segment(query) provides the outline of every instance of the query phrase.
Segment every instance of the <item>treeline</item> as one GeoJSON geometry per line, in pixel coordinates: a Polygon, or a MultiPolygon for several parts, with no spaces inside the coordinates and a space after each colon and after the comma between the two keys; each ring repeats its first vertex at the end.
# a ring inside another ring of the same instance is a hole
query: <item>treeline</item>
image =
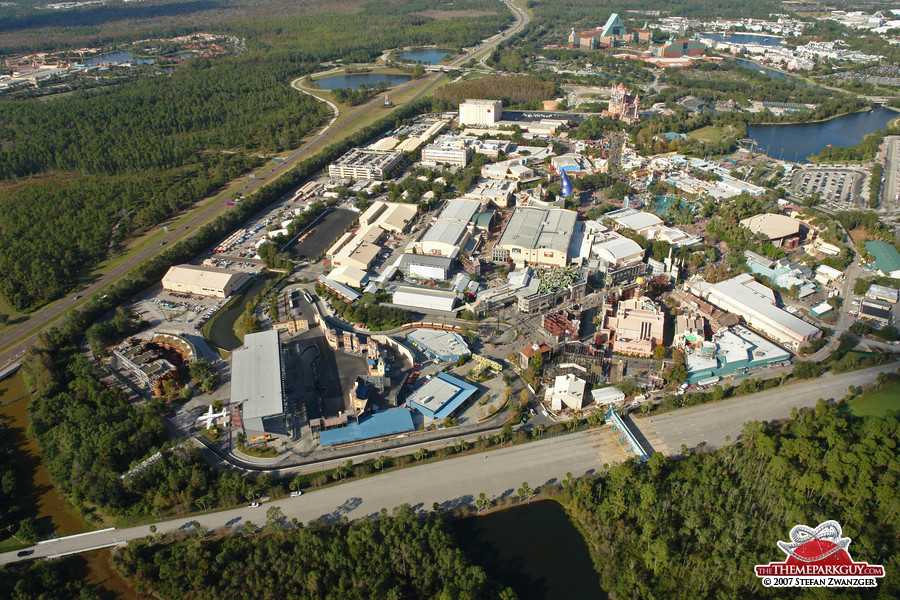
{"type": "Polygon", "coordinates": [[[535,100],[544,100],[553,98],[558,94],[559,88],[555,83],[528,76],[492,76],[488,77],[460,81],[438,88],[433,95],[436,100],[440,100],[446,102],[446,110],[453,108],[458,108],[458,104],[464,99],[471,98],[502,100],[505,105],[520,104],[535,100]]]}
{"type": "MultiPolygon", "coordinates": [[[[11,531],[15,532],[22,517],[22,503],[24,491],[20,484],[15,444],[16,440],[15,432],[0,418],[0,531],[6,532],[11,531]]],[[[5,401],[12,400],[8,397],[5,401]]]]}
{"type": "Polygon", "coordinates": [[[103,260],[115,244],[152,227],[212,193],[260,162],[247,152],[278,151],[297,145],[301,137],[325,120],[329,107],[284,85],[299,68],[286,61],[260,61],[249,58],[232,58],[214,62],[199,58],[169,78],[148,78],[93,94],[83,94],[58,102],[0,102],[0,138],[8,143],[8,149],[0,154],[0,174],[7,179],[42,174],[0,191],[0,292],[20,311],[37,306],[62,295],[94,265],[103,260]]]}
{"type": "Polygon", "coordinates": [[[812,162],[823,163],[851,161],[862,161],[873,160],[885,136],[900,134],[900,128],[894,127],[877,131],[865,136],[860,143],[850,146],[829,146],[824,148],[818,153],[807,158],[812,162]]]}
{"type": "MultiPolygon", "coordinates": [[[[860,419],[851,415],[845,402],[829,405],[822,401],[813,409],[796,412],[784,425],[746,424],[739,443],[711,452],[694,453],[683,447],[684,458],[672,462],[655,453],[645,466],[630,461],[602,473],[596,480],[582,480],[575,485],[571,509],[589,545],[604,588],[614,597],[674,599],[784,597],[780,589],[763,587],[752,567],[785,558],[775,541],[788,539],[789,530],[798,523],[813,527],[831,518],[842,524],[844,535],[852,538],[851,555],[855,560],[884,565],[887,574],[900,567],[897,487],[900,482],[900,463],[896,451],[900,423],[896,414],[860,419]]],[[[900,596],[900,583],[888,576],[878,581],[878,590],[842,590],[842,596],[856,598],[890,598],[900,596]]]]}
{"type": "Polygon", "coordinates": [[[337,102],[347,104],[350,106],[356,106],[364,103],[380,92],[387,89],[387,85],[382,82],[376,86],[363,86],[358,89],[342,88],[332,90],[331,94],[333,99],[337,102]]]}
{"type": "Polygon", "coordinates": [[[369,292],[363,294],[355,305],[348,303],[322,286],[317,284],[315,289],[319,296],[330,298],[332,306],[343,320],[352,323],[363,323],[370,331],[380,331],[393,329],[413,321],[413,316],[411,312],[403,309],[381,305],[381,302],[388,301],[388,294],[382,293],[377,295],[369,292]]]}
{"type": "Polygon", "coordinates": [[[286,522],[277,505],[268,509],[266,527],[262,532],[253,524],[244,524],[243,536],[165,544],[142,542],[129,544],[114,555],[112,565],[144,594],[171,599],[230,598],[235,600],[278,598],[334,598],[367,600],[377,598],[494,599],[513,600],[517,594],[491,580],[480,566],[470,564],[439,514],[433,513],[420,521],[408,504],[394,510],[390,517],[384,509],[380,519],[366,519],[352,525],[342,524],[298,527],[286,522]]]}

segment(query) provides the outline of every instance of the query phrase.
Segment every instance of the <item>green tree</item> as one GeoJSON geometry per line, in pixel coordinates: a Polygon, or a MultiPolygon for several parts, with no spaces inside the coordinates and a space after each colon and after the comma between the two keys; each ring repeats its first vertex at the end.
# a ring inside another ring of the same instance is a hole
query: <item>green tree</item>
{"type": "Polygon", "coordinates": [[[532,489],[527,482],[523,482],[523,483],[517,491],[517,494],[520,499],[523,500],[529,497],[534,493],[532,489]]]}

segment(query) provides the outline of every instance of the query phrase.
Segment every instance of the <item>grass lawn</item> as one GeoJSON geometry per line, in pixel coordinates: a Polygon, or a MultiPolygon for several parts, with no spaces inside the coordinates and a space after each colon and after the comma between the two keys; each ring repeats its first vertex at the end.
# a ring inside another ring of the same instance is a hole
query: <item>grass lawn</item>
{"type": "Polygon", "coordinates": [[[725,138],[728,133],[725,127],[707,126],[688,133],[688,137],[704,142],[714,142],[725,138]]]}
{"type": "Polygon", "coordinates": [[[868,391],[850,401],[850,409],[852,413],[858,416],[882,416],[888,413],[889,411],[900,410],[900,382],[895,382],[882,388],[868,391]]]}

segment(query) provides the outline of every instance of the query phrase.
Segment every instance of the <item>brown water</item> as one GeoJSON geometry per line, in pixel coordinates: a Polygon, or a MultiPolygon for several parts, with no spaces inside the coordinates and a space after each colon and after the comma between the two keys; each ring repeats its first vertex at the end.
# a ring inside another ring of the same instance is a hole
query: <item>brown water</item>
{"type": "MultiPolygon", "coordinates": [[[[61,537],[85,532],[91,530],[80,517],[75,509],[59,492],[53,485],[36,440],[26,435],[29,418],[26,408],[32,397],[26,396],[21,374],[17,374],[0,382],[0,415],[11,429],[14,446],[20,457],[19,477],[26,499],[22,506],[34,508],[33,516],[43,531],[52,532],[61,537]]],[[[89,570],[88,583],[101,588],[100,592],[104,597],[115,598],[138,599],[137,595],[112,568],[109,562],[110,550],[99,550],[83,554],[89,570]]]]}

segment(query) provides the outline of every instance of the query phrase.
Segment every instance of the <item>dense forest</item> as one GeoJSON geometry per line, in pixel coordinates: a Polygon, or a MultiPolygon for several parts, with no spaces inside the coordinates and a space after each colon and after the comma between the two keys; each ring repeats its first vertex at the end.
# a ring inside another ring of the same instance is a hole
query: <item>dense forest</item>
{"type": "Polygon", "coordinates": [[[145,79],[95,93],[83,93],[55,102],[15,101],[0,102],[0,137],[8,149],[0,154],[0,176],[11,183],[0,190],[0,291],[18,310],[40,305],[64,293],[86,269],[104,258],[113,244],[169,218],[251,168],[260,161],[247,153],[280,151],[298,144],[301,137],[324,120],[330,109],[307,95],[295,93],[284,83],[298,68],[285,61],[261,61],[228,57],[214,62],[199,58],[170,77],[145,79]]]}
{"type": "MultiPolygon", "coordinates": [[[[464,80],[446,85],[437,89],[433,95],[435,99],[446,102],[447,106],[457,107],[462,100],[468,98],[479,98],[503,101],[504,105],[519,104],[550,99],[559,93],[559,88],[555,83],[528,76],[492,76],[480,78],[464,80]]],[[[539,103],[536,108],[541,108],[539,103]]]]}
{"type": "Polygon", "coordinates": [[[4,38],[3,52],[33,52],[108,45],[142,39],[181,36],[199,32],[228,33],[246,37],[266,38],[266,44],[283,35],[294,46],[316,54],[315,60],[340,59],[342,55],[340,40],[351,50],[377,44],[387,36],[401,43],[380,47],[377,52],[389,47],[434,43],[464,45],[488,37],[512,18],[508,10],[493,0],[460,0],[451,4],[430,0],[384,0],[364,3],[357,0],[331,0],[327,2],[301,2],[285,3],[278,0],[147,0],[139,3],[119,3],[89,6],[70,10],[52,11],[28,8],[26,3],[4,3],[0,8],[0,31],[4,38]],[[453,11],[464,11],[462,17],[452,16],[453,11]],[[371,34],[364,29],[367,24],[372,26],[371,34]],[[320,52],[326,53],[328,57],[317,57],[320,52]]]}
{"type": "MultiPolygon", "coordinates": [[[[814,527],[829,518],[842,523],[844,535],[852,538],[851,557],[884,566],[887,574],[900,570],[900,528],[898,524],[900,465],[897,451],[900,426],[897,415],[861,419],[851,415],[845,402],[830,405],[822,401],[812,410],[797,412],[784,425],[747,424],[738,444],[710,452],[691,453],[673,462],[656,453],[644,467],[631,462],[613,468],[593,480],[582,480],[575,486],[572,510],[590,546],[604,588],[617,598],[717,598],[784,597],[784,591],[762,588],[752,567],[785,558],[775,541],[788,539],[788,531],[797,523],[814,527]]],[[[841,598],[896,598],[900,593],[900,582],[887,575],[876,590],[842,590],[841,598]]],[[[831,597],[834,591],[817,594],[810,590],[806,597],[831,597]]]]}
{"type": "Polygon", "coordinates": [[[161,544],[153,542],[132,543],[114,555],[113,565],[142,592],[159,598],[182,599],[220,598],[243,599],[294,598],[375,599],[432,598],[442,600],[495,598],[511,600],[517,596],[510,588],[503,589],[489,579],[481,567],[469,564],[439,514],[433,513],[421,521],[407,504],[394,510],[392,517],[384,511],[381,518],[364,520],[354,524],[295,526],[286,522],[275,505],[268,510],[266,528],[248,535],[250,524],[244,525],[244,535],[213,539],[161,544]]]}
{"type": "Polygon", "coordinates": [[[0,597],[9,600],[97,600],[104,597],[91,585],[85,582],[88,572],[86,561],[82,557],[70,556],[49,561],[45,560],[36,561],[32,560],[6,565],[0,568],[0,597]]]}

